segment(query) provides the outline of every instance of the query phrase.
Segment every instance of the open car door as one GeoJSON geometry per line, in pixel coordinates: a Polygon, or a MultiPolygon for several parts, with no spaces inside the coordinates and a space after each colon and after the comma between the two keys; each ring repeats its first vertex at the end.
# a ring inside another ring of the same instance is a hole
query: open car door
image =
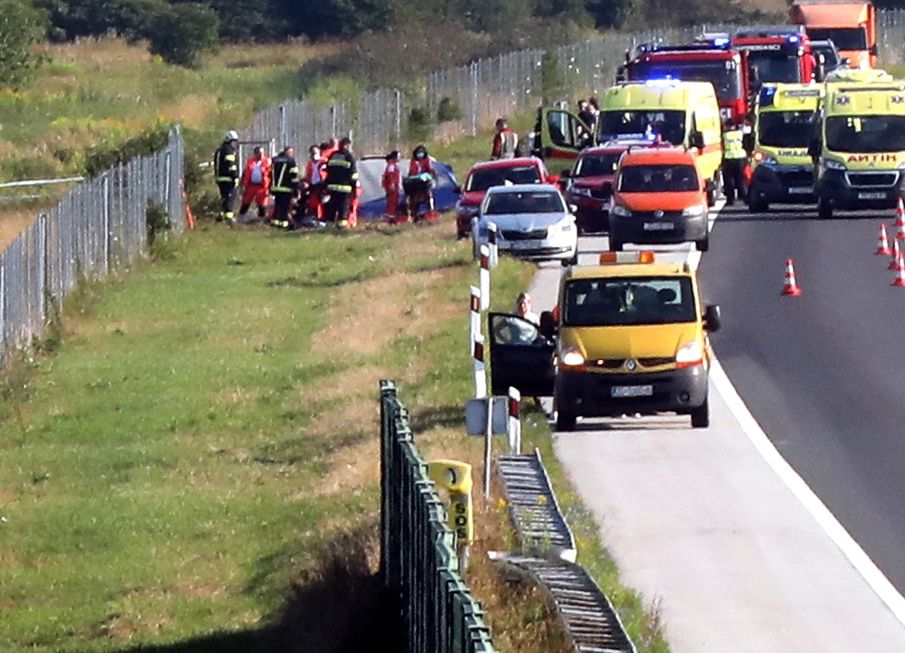
{"type": "Polygon", "coordinates": [[[539,153],[541,158],[548,162],[559,161],[566,163],[573,162],[583,149],[594,144],[595,137],[590,127],[576,116],[566,110],[558,109],[539,109],[540,128],[538,132],[540,136],[540,143],[535,144],[535,150],[539,153]]]}
{"type": "Polygon", "coordinates": [[[554,343],[541,334],[538,325],[512,314],[489,313],[488,319],[490,350],[491,382],[491,392],[495,395],[506,395],[510,386],[517,388],[525,396],[551,396],[553,391],[554,375],[553,359],[554,351],[554,343]]]}

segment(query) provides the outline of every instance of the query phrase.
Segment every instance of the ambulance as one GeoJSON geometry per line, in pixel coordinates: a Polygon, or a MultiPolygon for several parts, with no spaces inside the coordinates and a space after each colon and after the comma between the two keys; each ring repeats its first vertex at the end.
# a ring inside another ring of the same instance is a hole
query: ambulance
{"type": "Polygon", "coordinates": [[[818,116],[818,133],[811,143],[810,152],[815,167],[818,213],[821,218],[831,218],[835,209],[884,209],[894,207],[903,193],[903,171],[905,167],[905,80],[867,83],[835,82],[827,83],[818,116]]]}
{"type": "Polygon", "coordinates": [[[754,109],[754,128],[746,144],[751,151],[750,166],[745,175],[748,183],[747,204],[752,212],[761,212],[768,210],[771,203],[813,203],[813,165],[808,150],[815,128],[818,107],[823,86],[814,84],[764,84],[757,96],[754,109]]]}

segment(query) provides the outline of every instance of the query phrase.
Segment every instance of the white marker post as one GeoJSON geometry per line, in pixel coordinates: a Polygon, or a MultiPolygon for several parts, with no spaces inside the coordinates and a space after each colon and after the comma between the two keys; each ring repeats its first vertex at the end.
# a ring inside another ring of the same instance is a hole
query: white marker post
{"type": "Polygon", "coordinates": [[[479,252],[479,261],[480,265],[479,278],[479,285],[481,297],[481,311],[489,310],[490,304],[490,253],[487,245],[481,245],[479,252]]]}
{"type": "Polygon", "coordinates": [[[478,332],[473,342],[472,354],[473,358],[474,368],[475,397],[480,399],[487,397],[487,389],[484,358],[484,337],[478,332]]]}
{"type": "Polygon", "coordinates": [[[510,454],[516,455],[520,453],[521,445],[520,401],[520,393],[515,387],[509,387],[508,392],[508,434],[510,454]]]}
{"type": "Polygon", "coordinates": [[[499,230],[497,225],[491,222],[488,226],[489,263],[491,269],[497,267],[499,261],[498,246],[498,240],[499,230]]]}
{"type": "Polygon", "coordinates": [[[481,299],[481,294],[480,289],[474,286],[470,286],[469,321],[469,339],[468,343],[469,351],[469,355],[473,354],[474,344],[477,335],[481,333],[480,307],[481,299]]]}

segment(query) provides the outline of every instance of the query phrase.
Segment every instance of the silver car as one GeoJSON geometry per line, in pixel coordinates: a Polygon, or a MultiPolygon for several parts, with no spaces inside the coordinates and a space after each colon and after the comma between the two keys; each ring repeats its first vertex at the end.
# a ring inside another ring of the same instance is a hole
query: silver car
{"type": "Polygon", "coordinates": [[[549,184],[522,184],[492,187],[487,192],[474,225],[474,241],[477,247],[488,243],[491,222],[497,226],[497,243],[499,250],[517,257],[532,260],[560,260],[565,265],[577,263],[578,249],[578,232],[573,211],[567,204],[557,187],[549,184]]]}

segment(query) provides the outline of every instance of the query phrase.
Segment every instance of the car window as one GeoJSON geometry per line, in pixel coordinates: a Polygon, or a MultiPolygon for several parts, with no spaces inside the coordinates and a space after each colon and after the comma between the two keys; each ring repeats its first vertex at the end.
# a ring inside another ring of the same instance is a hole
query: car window
{"type": "Polygon", "coordinates": [[[694,191],[699,189],[698,177],[694,166],[685,164],[675,165],[631,165],[622,167],[619,174],[618,190],[627,193],[650,192],[675,192],[694,191]]]}
{"type": "Polygon", "coordinates": [[[488,199],[485,213],[489,215],[528,213],[553,213],[564,212],[565,208],[562,200],[558,193],[545,191],[509,191],[490,194],[488,199]]]}
{"type": "Polygon", "coordinates": [[[610,175],[614,174],[622,152],[617,153],[593,154],[587,154],[581,157],[576,164],[575,177],[586,177],[610,175]]]}
{"type": "Polygon", "coordinates": [[[541,179],[537,167],[532,165],[507,168],[495,168],[473,171],[468,180],[465,191],[485,191],[490,188],[507,184],[518,184],[541,183],[541,179]]]}
{"type": "Polygon", "coordinates": [[[538,325],[514,315],[493,315],[491,327],[494,343],[502,345],[525,345],[538,346],[547,344],[547,340],[540,333],[538,325]]]}
{"type": "Polygon", "coordinates": [[[567,326],[615,326],[693,322],[696,318],[696,308],[690,280],[685,277],[647,277],[640,278],[578,279],[568,282],[565,288],[565,300],[563,324],[567,326]]]}

